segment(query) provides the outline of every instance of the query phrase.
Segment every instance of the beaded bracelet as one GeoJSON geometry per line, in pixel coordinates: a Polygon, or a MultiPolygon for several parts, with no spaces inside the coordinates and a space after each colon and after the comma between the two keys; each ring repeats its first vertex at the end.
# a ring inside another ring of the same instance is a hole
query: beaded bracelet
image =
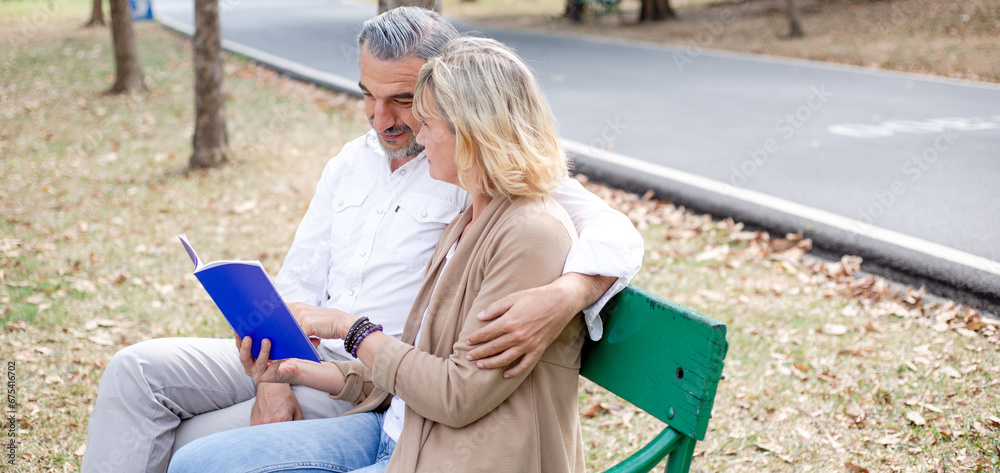
{"type": "Polygon", "coordinates": [[[369,320],[367,317],[360,317],[350,328],[344,338],[344,342],[345,348],[350,347],[354,340],[357,334],[361,331],[361,327],[369,320]]]}
{"type": "Polygon", "coordinates": [[[357,351],[360,346],[361,342],[369,335],[377,331],[382,331],[383,327],[379,324],[373,324],[370,322],[366,322],[364,328],[356,338],[353,344],[350,349],[350,353],[352,357],[357,358],[357,351]]]}

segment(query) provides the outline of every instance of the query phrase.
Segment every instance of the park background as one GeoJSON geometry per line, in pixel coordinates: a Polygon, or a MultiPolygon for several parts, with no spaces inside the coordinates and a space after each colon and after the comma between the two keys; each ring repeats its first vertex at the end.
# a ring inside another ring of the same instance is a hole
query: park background
{"type": "MultiPolygon", "coordinates": [[[[88,0],[0,1],[0,42],[3,46],[0,91],[0,342],[3,364],[16,363],[16,398],[15,415],[17,451],[14,466],[4,461],[4,471],[76,471],[85,446],[87,421],[104,365],[120,347],[156,336],[228,336],[227,326],[193,276],[175,235],[187,232],[206,259],[258,259],[275,275],[324,164],[344,144],[369,128],[359,100],[294,81],[233,55],[224,64],[231,160],[222,168],[189,171],[194,118],[191,42],[153,23],[136,23],[136,34],[148,91],[124,96],[102,94],[114,80],[114,62],[108,28],[82,28],[91,10],[88,0]]],[[[824,262],[807,254],[811,242],[796,235],[773,235],[645,197],[591,184],[592,189],[628,215],[644,234],[647,255],[635,284],[728,323],[730,348],[707,439],[698,445],[693,471],[997,471],[1000,464],[999,335],[994,321],[960,305],[859,272],[857,257],[824,262]]],[[[805,2],[801,7],[806,36],[796,40],[783,38],[788,25],[780,2],[755,1],[710,47],[811,59],[1000,83],[1000,61],[996,60],[1000,1],[846,0],[805,2]]],[[[555,19],[561,2],[527,1],[512,9],[499,2],[445,3],[443,13],[488,25],[689,44],[716,3],[674,1],[679,19],[652,25],[621,25],[616,17],[586,18],[581,26],[555,19]]],[[[663,425],[585,381],[579,391],[589,471],[600,471],[650,439],[663,425]]]]}

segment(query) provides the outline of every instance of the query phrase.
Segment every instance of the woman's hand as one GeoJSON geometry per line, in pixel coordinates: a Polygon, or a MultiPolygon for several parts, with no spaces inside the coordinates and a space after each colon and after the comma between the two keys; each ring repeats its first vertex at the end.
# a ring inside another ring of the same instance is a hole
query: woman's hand
{"type": "Polygon", "coordinates": [[[240,345],[240,360],[244,367],[246,374],[251,377],[258,383],[279,383],[298,384],[299,371],[298,360],[291,359],[287,360],[269,360],[269,353],[271,346],[271,342],[265,338],[262,342],[259,357],[255,359],[252,354],[252,338],[244,337],[240,345]]]}
{"type": "Polygon", "coordinates": [[[343,339],[352,325],[359,319],[355,316],[336,309],[318,307],[302,303],[291,303],[289,308],[307,336],[325,339],[343,339]]]}
{"type": "Polygon", "coordinates": [[[270,341],[266,339],[262,341],[259,357],[255,359],[252,355],[252,341],[251,337],[246,337],[239,342],[240,359],[247,375],[251,377],[258,383],[284,383],[301,385],[336,395],[342,391],[346,380],[342,372],[334,363],[318,363],[299,359],[269,360],[270,341]]]}

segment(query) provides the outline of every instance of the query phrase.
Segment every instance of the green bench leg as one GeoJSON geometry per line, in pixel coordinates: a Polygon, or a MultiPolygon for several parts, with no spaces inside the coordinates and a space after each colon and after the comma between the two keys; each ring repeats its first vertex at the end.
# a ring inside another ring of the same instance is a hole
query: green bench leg
{"type": "Polygon", "coordinates": [[[685,473],[689,472],[693,457],[696,440],[690,437],[683,437],[678,443],[675,449],[668,458],[665,470],[666,473],[685,473]]]}

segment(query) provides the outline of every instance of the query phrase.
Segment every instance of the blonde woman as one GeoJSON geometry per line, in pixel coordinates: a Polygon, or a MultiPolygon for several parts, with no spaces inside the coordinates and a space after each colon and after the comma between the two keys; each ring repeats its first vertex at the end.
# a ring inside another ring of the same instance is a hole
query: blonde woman
{"type": "Polygon", "coordinates": [[[472,195],[472,205],[452,222],[439,241],[400,341],[387,336],[368,320],[328,308],[293,309],[307,335],[341,339],[359,361],[318,364],[298,360],[268,361],[264,350],[258,360],[251,359],[249,340],[243,340],[240,356],[248,373],[258,381],[304,384],[357,404],[354,410],[340,418],[265,425],[221,433],[195,442],[177,452],[169,471],[352,471],[435,472],[448,471],[583,472],[584,464],[577,405],[579,356],[584,337],[582,316],[577,315],[529,372],[505,379],[502,370],[481,370],[466,358],[468,335],[486,324],[476,317],[489,303],[515,291],[545,284],[559,277],[576,232],[564,210],[547,195],[567,174],[551,113],[529,69],[510,49],[490,39],[462,38],[449,42],[442,57],[429,60],[421,69],[414,98],[416,115],[423,123],[416,140],[425,147],[432,177],[461,187],[472,195]]]}

